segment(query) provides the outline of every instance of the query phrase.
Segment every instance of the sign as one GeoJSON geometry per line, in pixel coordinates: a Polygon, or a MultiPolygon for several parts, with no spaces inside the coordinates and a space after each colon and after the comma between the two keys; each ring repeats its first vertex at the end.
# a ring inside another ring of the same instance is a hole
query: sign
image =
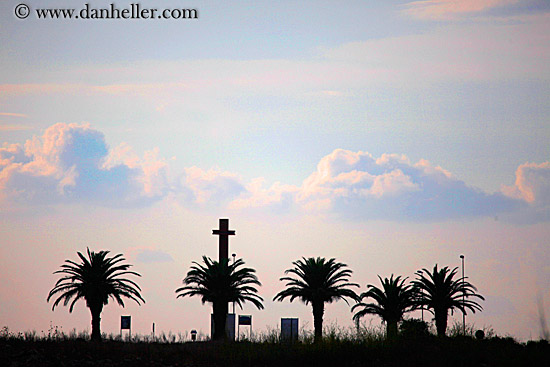
{"type": "MultiPolygon", "coordinates": [[[[235,340],[235,314],[227,314],[225,332],[226,332],[226,336],[228,340],[235,340]]],[[[215,329],[214,320],[213,314],[211,314],[211,337],[213,337],[215,329]]]]}
{"type": "Polygon", "coordinates": [[[131,316],[121,316],[121,330],[124,329],[131,329],[131,316]]]}
{"type": "Polygon", "coordinates": [[[298,318],[281,318],[281,337],[282,341],[289,342],[294,342],[298,340],[298,318]]]}
{"type": "Polygon", "coordinates": [[[251,325],[252,323],[252,319],[251,315],[239,315],[238,320],[238,324],[241,325],[251,325]]]}
{"type": "Polygon", "coordinates": [[[240,327],[241,325],[245,326],[249,326],[249,333],[248,338],[251,339],[252,329],[252,316],[250,315],[239,315],[238,318],[238,337],[240,340],[240,327]]]}

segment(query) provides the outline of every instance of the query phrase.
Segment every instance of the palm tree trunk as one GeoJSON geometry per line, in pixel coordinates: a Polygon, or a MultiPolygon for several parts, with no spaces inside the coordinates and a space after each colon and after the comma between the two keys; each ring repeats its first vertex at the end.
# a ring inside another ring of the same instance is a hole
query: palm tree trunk
{"type": "Polygon", "coordinates": [[[386,328],[387,328],[386,332],[386,336],[388,340],[395,340],[397,337],[398,332],[397,321],[387,321],[386,324],[386,328]]]}
{"type": "Polygon", "coordinates": [[[226,339],[226,335],[225,328],[227,316],[228,307],[226,302],[214,302],[213,305],[214,332],[212,338],[217,341],[226,339]]]}
{"type": "Polygon", "coordinates": [[[324,306],[324,302],[312,302],[313,313],[314,321],[314,342],[316,343],[321,341],[322,340],[323,322],[324,306]]]}
{"type": "Polygon", "coordinates": [[[102,307],[101,305],[91,305],[93,306],[89,306],[92,318],[92,327],[91,340],[100,342],[101,340],[101,335],[100,326],[102,307]]]}
{"type": "Polygon", "coordinates": [[[440,337],[444,337],[446,334],[447,325],[448,311],[447,309],[436,309],[434,310],[435,316],[435,322],[436,326],[437,334],[440,337]]]}

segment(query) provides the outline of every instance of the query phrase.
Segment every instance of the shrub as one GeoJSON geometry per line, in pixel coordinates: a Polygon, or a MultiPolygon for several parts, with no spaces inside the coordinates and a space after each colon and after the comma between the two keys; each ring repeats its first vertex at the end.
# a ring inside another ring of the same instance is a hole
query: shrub
{"type": "Polygon", "coordinates": [[[400,329],[400,335],[404,338],[410,339],[425,338],[430,336],[429,324],[421,319],[411,318],[410,319],[406,319],[401,322],[400,329]]]}

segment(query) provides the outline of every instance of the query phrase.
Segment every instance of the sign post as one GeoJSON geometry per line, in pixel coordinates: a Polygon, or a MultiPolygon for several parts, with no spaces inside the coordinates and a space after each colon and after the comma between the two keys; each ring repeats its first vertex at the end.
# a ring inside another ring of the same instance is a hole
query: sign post
{"type": "Polygon", "coordinates": [[[238,335],[240,338],[240,325],[247,326],[249,326],[249,339],[251,339],[252,323],[252,316],[250,315],[239,315],[238,318],[238,335]]]}
{"type": "Polygon", "coordinates": [[[296,342],[298,339],[298,318],[281,318],[281,340],[284,342],[296,342]]]}
{"type": "Polygon", "coordinates": [[[121,316],[121,338],[122,336],[122,330],[125,329],[129,330],[129,337],[131,337],[131,316],[121,316]]]}

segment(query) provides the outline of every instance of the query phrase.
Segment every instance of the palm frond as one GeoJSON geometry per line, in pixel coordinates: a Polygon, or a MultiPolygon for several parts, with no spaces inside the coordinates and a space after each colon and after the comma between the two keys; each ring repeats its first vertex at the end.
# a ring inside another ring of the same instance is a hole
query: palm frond
{"type": "Polygon", "coordinates": [[[213,303],[217,302],[224,303],[234,302],[242,308],[242,304],[246,302],[250,302],[259,309],[263,309],[263,298],[258,295],[258,290],[255,286],[262,286],[255,273],[255,269],[243,267],[244,263],[243,259],[236,259],[234,263],[229,263],[229,259],[225,259],[220,262],[215,261],[203,255],[203,263],[194,262],[183,281],[184,286],[176,289],[177,298],[191,296],[200,296],[202,303],[213,303]]]}
{"type": "Polygon", "coordinates": [[[141,277],[137,272],[127,270],[132,265],[119,263],[125,261],[122,254],[118,254],[112,257],[107,257],[110,251],[93,252],[88,248],[86,253],[87,257],[80,252],[76,252],[81,261],[80,263],[67,259],[54,274],[60,274],[65,275],[56,281],[53,289],[48,294],[47,301],[58,295],[52,306],[52,311],[61,301],[66,306],[70,303],[69,313],[73,310],[75,304],[79,299],[84,299],[88,307],[93,304],[106,305],[110,298],[116,300],[118,304],[124,307],[123,297],[131,299],[140,304],[145,302],[140,293],[141,289],[133,280],[124,277],[130,275],[141,277]]]}
{"type": "Polygon", "coordinates": [[[433,313],[436,308],[439,309],[452,310],[456,308],[465,313],[469,310],[473,313],[476,311],[482,311],[482,306],[471,298],[477,298],[484,301],[484,297],[477,293],[477,288],[467,281],[467,277],[454,279],[458,270],[458,266],[451,270],[446,266],[438,270],[437,263],[431,272],[424,268],[416,273],[418,278],[412,282],[417,292],[417,303],[424,306],[433,313]]]}
{"type": "Polygon", "coordinates": [[[348,278],[352,275],[352,271],[346,268],[346,264],[337,262],[333,257],[327,261],[325,258],[303,258],[293,262],[294,267],[286,270],[285,274],[290,274],[296,277],[288,276],[280,278],[281,281],[287,282],[285,289],[275,295],[272,300],[281,301],[289,297],[291,303],[296,297],[306,304],[316,301],[328,303],[341,299],[348,303],[347,298],[357,299],[356,293],[348,287],[359,287],[358,284],[348,282],[348,278]]]}
{"type": "Polygon", "coordinates": [[[401,320],[404,314],[417,308],[415,293],[414,287],[404,284],[407,278],[401,279],[401,275],[394,278],[393,273],[389,279],[378,277],[383,288],[379,288],[371,284],[367,285],[367,291],[360,295],[360,299],[366,299],[371,298],[377,303],[358,303],[352,307],[352,311],[359,308],[361,309],[352,317],[357,321],[362,317],[368,314],[380,316],[384,322],[397,322],[401,320]]]}

